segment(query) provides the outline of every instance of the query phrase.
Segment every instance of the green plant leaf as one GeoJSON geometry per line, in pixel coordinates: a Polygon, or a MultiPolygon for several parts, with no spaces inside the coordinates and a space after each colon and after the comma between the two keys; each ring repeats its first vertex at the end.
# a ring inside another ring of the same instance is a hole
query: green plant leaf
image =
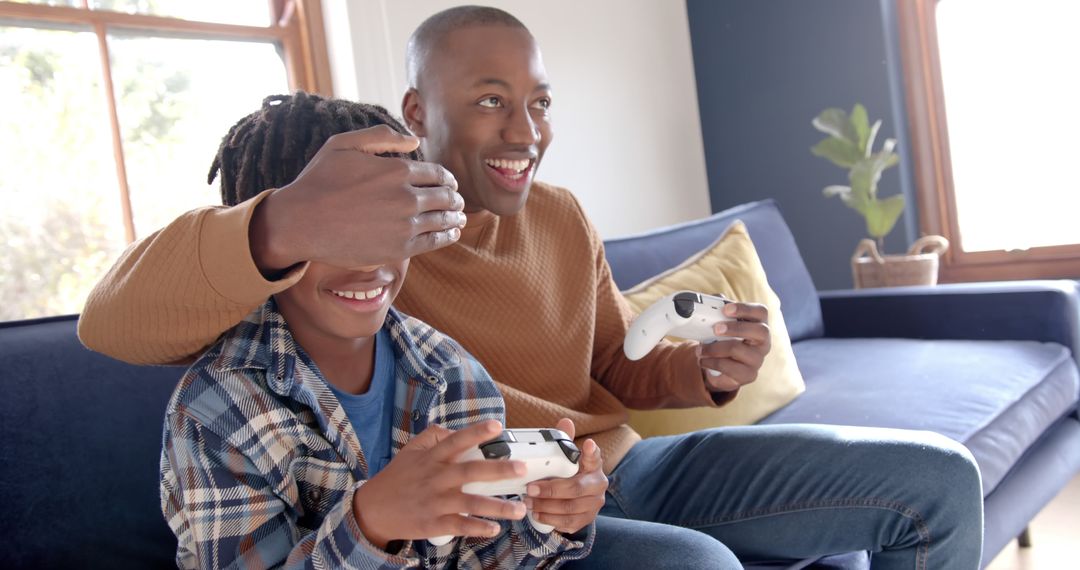
{"type": "Polygon", "coordinates": [[[826,197],[839,196],[845,205],[855,210],[865,216],[865,212],[867,201],[865,194],[859,194],[853,193],[851,188],[847,186],[837,185],[831,185],[823,189],[823,193],[826,197]]]}
{"type": "Polygon", "coordinates": [[[868,193],[864,191],[859,191],[853,188],[851,192],[847,195],[842,197],[845,204],[865,217],[869,216],[868,211],[871,206],[872,200],[868,193]]]}
{"type": "Polygon", "coordinates": [[[851,187],[840,185],[830,185],[823,189],[823,194],[827,197],[838,196],[843,202],[847,206],[855,210],[865,216],[865,212],[869,199],[865,192],[856,192],[851,187]]]}
{"type": "Polygon", "coordinates": [[[828,159],[836,165],[846,169],[852,168],[859,161],[864,159],[855,144],[849,141],[837,138],[831,137],[822,140],[818,144],[811,148],[812,154],[828,159]]]}
{"type": "Polygon", "coordinates": [[[875,161],[872,156],[858,160],[852,167],[849,173],[849,180],[853,191],[867,194],[868,195],[876,194],[876,184],[880,178],[881,170],[875,167],[875,161]]]}
{"type": "Polygon", "coordinates": [[[865,212],[868,234],[875,239],[881,239],[892,230],[904,209],[904,197],[898,194],[882,200],[871,200],[865,212]]]}
{"type": "Polygon", "coordinates": [[[882,124],[882,120],[878,120],[872,125],[864,151],[864,156],[870,156],[872,153],[873,146],[877,135],[882,124]]]}
{"type": "Polygon", "coordinates": [[[895,151],[896,139],[887,139],[878,153],[873,152],[874,143],[882,125],[882,120],[875,121],[871,126],[865,106],[857,102],[853,107],[850,114],[839,108],[827,108],[811,121],[815,129],[830,135],[811,148],[812,154],[825,158],[848,171],[850,186],[830,185],[822,190],[826,198],[839,197],[845,205],[860,213],[866,221],[868,233],[879,241],[893,229],[904,208],[904,199],[901,194],[882,200],[877,199],[877,186],[883,171],[899,163],[899,158],[895,151]]]}
{"type": "Polygon", "coordinates": [[[898,164],[899,160],[899,156],[895,153],[894,149],[896,145],[896,139],[887,139],[883,146],[883,150],[875,155],[882,164],[882,171],[898,164]]]}
{"type": "Polygon", "coordinates": [[[825,197],[840,196],[842,200],[846,201],[851,192],[851,187],[840,185],[830,185],[823,189],[823,193],[825,197]]]}
{"type": "Polygon", "coordinates": [[[850,125],[855,135],[855,140],[861,155],[868,156],[868,141],[870,132],[870,128],[867,111],[862,104],[856,103],[853,108],[849,118],[850,125]]]}
{"type": "Polygon", "coordinates": [[[813,126],[818,130],[838,139],[845,140],[857,146],[859,140],[848,118],[847,114],[843,109],[835,108],[828,108],[823,111],[816,117],[812,121],[813,126]]]}
{"type": "Polygon", "coordinates": [[[893,151],[896,143],[895,139],[886,139],[882,151],[860,159],[852,166],[849,175],[851,186],[855,192],[864,192],[872,199],[876,199],[877,185],[884,170],[897,164],[900,158],[893,151]]]}

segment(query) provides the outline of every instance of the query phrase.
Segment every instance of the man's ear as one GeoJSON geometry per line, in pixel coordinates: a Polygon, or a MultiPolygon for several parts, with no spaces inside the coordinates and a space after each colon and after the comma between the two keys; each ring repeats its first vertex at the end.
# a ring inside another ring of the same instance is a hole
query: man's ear
{"type": "Polygon", "coordinates": [[[402,115],[407,126],[412,133],[419,137],[426,137],[426,129],[423,105],[419,92],[414,88],[410,87],[406,92],[403,98],[402,105],[402,115]]]}

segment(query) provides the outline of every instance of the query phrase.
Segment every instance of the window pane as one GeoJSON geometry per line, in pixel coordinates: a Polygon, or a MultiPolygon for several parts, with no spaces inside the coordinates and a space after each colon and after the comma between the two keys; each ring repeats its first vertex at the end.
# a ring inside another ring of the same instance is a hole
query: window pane
{"type": "Polygon", "coordinates": [[[0,161],[0,240],[4,245],[0,260],[0,321],[79,312],[91,287],[107,269],[125,244],[111,143],[101,79],[96,37],[92,33],[0,27],[0,110],[0,161]]]}
{"type": "Polygon", "coordinates": [[[74,6],[79,5],[79,0],[6,0],[14,3],[29,4],[37,4],[55,6],[74,6]]]}
{"type": "Polygon", "coordinates": [[[1075,134],[1080,130],[1080,27],[1080,3],[1072,0],[940,0],[936,11],[951,160],[962,244],[965,251],[1010,250],[1041,246],[1080,243],[1080,180],[1071,169],[1080,150],[1075,134]]]}
{"type": "Polygon", "coordinates": [[[93,0],[89,3],[93,9],[108,10],[133,14],[144,14],[173,17],[195,21],[200,21],[265,27],[271,25],[270,0],[93,0]]]}
{"type": "Polygon", "coordinates": [[[217,184],[207,185],[206,176],[221,140],[231,126],[243,116],[259,109],[262,100],[266,95],[289,92],[284,64],[274,45],[265,43],[152,38],[110,37],[109,42],[136,233],[140,238],[165,225],[181,213],[196,207],[221,203],[217,184]]]}

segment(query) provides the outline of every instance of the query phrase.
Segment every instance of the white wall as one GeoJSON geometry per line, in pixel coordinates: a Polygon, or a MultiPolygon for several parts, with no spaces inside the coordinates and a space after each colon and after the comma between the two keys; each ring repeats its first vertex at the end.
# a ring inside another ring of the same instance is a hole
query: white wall
{"type": "MultiPolygon", "coordinates": [[[[710,209],[685,2],[645,0],[548,0],[541,2],[489,0],[485,3],[509,11],[523,21],[539,41],[554,92],[553,120],[556,136],[538,172],[538,179],[572,189],[605,239],[707,215],[710,209]]],[[[449,0],[330,0],[323,3],[336,96],[378,103],[400,115],[400,100],[405,88],[404,47],[413,29],[430,14],[464,2],[449,0]]]]}

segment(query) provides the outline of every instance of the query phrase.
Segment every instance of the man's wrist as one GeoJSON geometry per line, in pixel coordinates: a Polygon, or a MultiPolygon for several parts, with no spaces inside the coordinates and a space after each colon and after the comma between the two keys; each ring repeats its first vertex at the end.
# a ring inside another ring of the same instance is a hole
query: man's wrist
{"type": "Polygon", "coordinates": [[[710,375],[707,369],[702,369],[702,376],[705,389],[709,394],[715,406],[722,406],[730,402],[736,397],[742,386],[738,386],[732,390],[725,390],[713,388],[710,382],[710,375]]]}
{"type": "Polygon", "coordinates": [[[282,197],[276,189],[256,205],[249,224],[248,235],[252,258],[260,272],[265,278],[272,281],[281,278],[286,271],[304,260],[291,255],[288,249],[291,241],[281,238],[289,233],[284,225],[290,217],[276,216],[282,197]]]}

